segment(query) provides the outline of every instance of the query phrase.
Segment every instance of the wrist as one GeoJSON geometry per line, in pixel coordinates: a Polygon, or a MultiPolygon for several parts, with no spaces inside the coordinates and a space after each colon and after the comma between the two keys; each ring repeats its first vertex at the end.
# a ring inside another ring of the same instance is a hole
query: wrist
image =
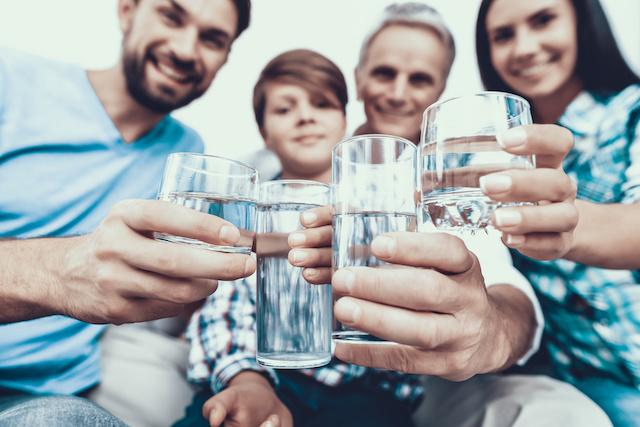
{"type": "Polygon", "coordinates": [[[495,285],[488,289],[489,302],[492,307],[492,327],[486,332],[494,339],[487,339],[490,364],[488,372],[495,372],[503,370],[513,365],[526,354],[532,343],[536,325],[535,313],[531,303],[526,295],[518,289],[508,285],[495,285]]]}
{"type": "Polygon", "coordinates": [[[246,370],[247,371],[242,371],[233,377],[231,379],[228,383],[228,386],[232,386],[249,383],[261,385],[270,389],[274,389],[271,383],[262,373],[256,371],[246,370]]]}

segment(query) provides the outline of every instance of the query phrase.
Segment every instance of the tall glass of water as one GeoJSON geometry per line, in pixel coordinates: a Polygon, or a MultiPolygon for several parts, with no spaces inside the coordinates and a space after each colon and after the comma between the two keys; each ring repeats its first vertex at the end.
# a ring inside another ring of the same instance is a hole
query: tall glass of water
{"type": "Polygon", "coordinates": [[[419,175],[421,182],[421,230],[432,228],[473,234],[477,231],[490,228],[490,217],[498,207],[520,205],[525,203],[502,203],[493,201],[483,194],[479,183],[481,176],[510,169],[529,169],[535,167],[535,156],[513,155],[502,150],[498,142],[501,133],[511,128],[532,123],[530,108],[528,102],[519,96],[498,92],[482,92],[477,94],[449,99],[431,105],[424,113],[420,148],[419,175]]]}
{"type": "MultiPolygon", "coordinates": [[[[346,267],[362,266],[384,268],[386,263],[378,259],[371,253],[370,246],[374,238],[382,233],[416,231],[416,203],[415,199],[416,179],[416,146],[406,139],[387,135],[362,135],[348,138],[333,148],[332,159],[333,203],[334,210],[333,223],[332,261],[334,271],[346,267]]],[[[348,328],[336,322],[334,326],[333,339],[351,342],[385,342],[364,332],[348,328]]]]}
{"type": "Polygon", "coordinates": [[[302,268],[291,265],[288,260],[288,234],[301,229],[300,214],[308,209],[329,204],[330,200],[330,189],[328,185],[312,181],[296,180],[281,180],[262,183],[258,208],[258,229],[256,239],[257,269],[257,362],[268,367],[296,369],[316,367],[328,364],[331,358],[332,304],[331,284],[312,285],[302,277],[302,268]]]}
{"type": "Polygon", "coordinates": [[[194,239],[162,233],[155,233],[154,237],[159,240],[190,245],[210,250],[235,253],[251,253],[255,231],[258,185],[257,171],[248,165],[232,160],[220,157],[195,153],[174,153],[167,158],[161,187],[157,199],[162,200],[220,217],[238,227],[242,238],[233,246],[215,245],[194,239]]]}

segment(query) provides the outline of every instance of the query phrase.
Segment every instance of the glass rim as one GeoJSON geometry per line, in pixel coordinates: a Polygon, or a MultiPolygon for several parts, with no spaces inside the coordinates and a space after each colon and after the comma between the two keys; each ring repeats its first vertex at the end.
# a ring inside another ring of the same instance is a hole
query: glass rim
{"type": "Polygon", "coordinates": [[[530,103],[526,99],[521,96],[511,93],[500,91],[481,91],[470,94],[466,94],[453,97],[437,101],[426,108],[423,114],[423,122],[428,112],[429,112],[433,109],[441,106],[447,103],[463,98],[467,98],[487,96],[493,95],[494,96],[501,96],[508,99],[512,99],[520,102],[530,109],[530,103]]]}
{"type": "Polygon", "coordinates": [[[191,157],[207,159],[212,159],[225,161],[242,167],[247,169],[252,172],[251,175],[257,175],[258,173],[257,169],[243,162],[233,159],[216,155],[206,154],[202,153],[188,152],[175,152],[168,155],[168,157],[191,157]]]}
{"type": "Polygon", "coordinates": [[[332,150],[333,154],[337,153],[339,148],[354,140],[368,138],[376,138],[383,139],[394,140],[403,144],[404,145],[416,148],[416,144],[409,140],[405,138],[388,134],[362,134],[360,135],[353,135],[349,137],[345,138],[335,145],[332,150]]]}
{"type": "Polygon", "coordinates": [[[272,180],[263,182],[260,184],[260,188],[273,186],[285,184],[285,185],[294,184],[301,184],[306,185],[310,187],[313,186],[324,187],[330,190],[331,186],[328,184],[317,181],[301,179],[278,179],[276,180],[272,180]]]}

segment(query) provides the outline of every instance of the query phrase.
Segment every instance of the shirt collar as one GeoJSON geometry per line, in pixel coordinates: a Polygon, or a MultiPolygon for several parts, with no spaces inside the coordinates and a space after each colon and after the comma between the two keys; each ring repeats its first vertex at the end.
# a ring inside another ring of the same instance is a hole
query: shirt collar
{"type": "Polygon", "coordinates": [[[575,135],[584,136],[592,136],[597,134],[599,125],[602,121],[606,112],[605,105],[600,102],[590,93],[586,91],[582,91],[567,107],[558,121],[558,124],[572,131],[575,135]]]}

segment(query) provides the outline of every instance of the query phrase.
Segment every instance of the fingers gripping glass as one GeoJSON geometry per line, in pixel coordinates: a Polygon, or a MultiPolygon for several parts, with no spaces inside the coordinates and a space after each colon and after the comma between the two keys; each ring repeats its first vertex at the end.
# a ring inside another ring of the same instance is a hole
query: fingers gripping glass
{"type": "Polygon", "coordinates": [[[154,233],[155,239],[178,243],[187,244],[214,251],[250,254],[253,244],[257,204],[258,176],[256,170],[242,163],[221,157],[192,153],[173,153],[167,159],[164,174],[158,199],[220,217],[233,224],[240,230],[241,238],[235,245],[217,245],[194,239],[162,233],[154,233]]]}
{"type": "Polygon", "coordinates": [[[529,103],[522,98],[511,94],[496,92],[483,92],[478,94],[445,100],[432,105],[424,112],[421,144],[419,148],[419,175],[421,186],[421,227],[468,232],[472,234],[479,230],[490,228],[490,218],[495,209],[507,206],[519,206],[525,204],[521,202],[504,203],[493,201],[484,195],[480,187],[480,178],[488,174],[514,169],[530,169],[535,167],[534,155],[513,155],[501,149],[498,139],[503,132],[511,128],[532,123],[529,103]]]}
{"type": "MultiPolygon", "coordinates": [[[[416,227],[415,193],[416,183],[416,146],[408,140],[388,135],[362,135],[347,139],[334,147],[332,155],[333,201],[334,212],[333,221],[332,263],[334,271],[346,267],[362,266],[382,268],[387,264],[375,257],[371,252],[370,246],[374,238],[383,233],[403,231],[415,231],[416,227]]],[[[335,322],[333,339],[352,342],[375,342],[381,340],[364,332],[348,328],[335,322]]]]}

